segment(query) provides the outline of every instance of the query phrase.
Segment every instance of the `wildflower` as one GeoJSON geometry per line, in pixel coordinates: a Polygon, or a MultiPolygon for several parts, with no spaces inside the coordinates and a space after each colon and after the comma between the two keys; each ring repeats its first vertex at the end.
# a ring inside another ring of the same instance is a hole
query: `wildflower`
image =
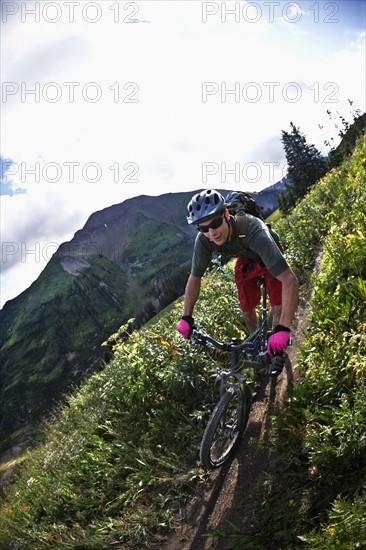
{"type": "Polygon", "coordinates": [[[25,512],[29,512],[30,510],[30,506],[24,503],[20,506],[20,510],[24,511],[25,512]]]}
{"type": "Polygon", "coordinates": [[[177,347],[172,346],[171,350],[170,351],[170,357],[174,358],[179,357],[180,354],[179,353],[176,348],[177,347]]]}

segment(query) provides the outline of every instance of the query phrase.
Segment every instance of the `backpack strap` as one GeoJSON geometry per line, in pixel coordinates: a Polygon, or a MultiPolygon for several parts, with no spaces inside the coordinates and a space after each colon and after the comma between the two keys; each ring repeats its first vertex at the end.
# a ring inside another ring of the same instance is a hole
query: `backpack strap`
{"type": "MultiPolygon", "coordinates": [[[[243,247],[247,249],[250,249],[248,241],[248,220],[247,215],[242,209],[236,214],[235,219],[237,223],[238,232],[238,236],[243,247]]],[[[280,243],[280,239],[277,233],[271,226],[269,223],[265,223],[273,239],[277,245],[280,243]]]]}
{"type": "Polygon", "coordinates": [[[248,221],[246,213],[242,210],[241,210],[236,214],[235,218],[237,225],[238,232],[238,236],[243,247],[245,248],[249,248],[248,241],[248,221]]]}
{"type": "Polygon", "coordinates": [[[241,210],[236,214],[235,219],[237,224],[238,236],[240,243],[244,250],[244,256],[250,259],[254,259],[260,257],[255,252],[250,249],[248,235],[248,214],[241,210]]]}

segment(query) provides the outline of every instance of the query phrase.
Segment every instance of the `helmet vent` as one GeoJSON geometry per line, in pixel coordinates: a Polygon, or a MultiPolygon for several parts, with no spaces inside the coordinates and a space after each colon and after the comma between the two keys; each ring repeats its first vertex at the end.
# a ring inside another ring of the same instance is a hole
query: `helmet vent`
{"type": "Polygon", "coordinates": [[[196,224],[209,218],[215,215],[225,211],[226,207],[224,197],[214,189],[208,189],[201,192],[193,197],[188,205],[188,213],[187,220],[190,224],[194,223],[196,224]]]}

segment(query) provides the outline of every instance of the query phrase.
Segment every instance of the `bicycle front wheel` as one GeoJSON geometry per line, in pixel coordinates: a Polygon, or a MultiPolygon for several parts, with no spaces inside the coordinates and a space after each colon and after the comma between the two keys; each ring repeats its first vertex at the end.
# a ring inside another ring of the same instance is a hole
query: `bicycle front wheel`
{"type": "Polygon", "coordinates": [[[239,386],[232,386],[228,387],[215,408],[205,430],[201,444],[200,451],[200,459],[202,464],[205,469],[211,469],[220,467],[233,456],[245,430],[248,420],[251,403],[251,394],[248,386],[244,385],[243,392],[239,386]]]}

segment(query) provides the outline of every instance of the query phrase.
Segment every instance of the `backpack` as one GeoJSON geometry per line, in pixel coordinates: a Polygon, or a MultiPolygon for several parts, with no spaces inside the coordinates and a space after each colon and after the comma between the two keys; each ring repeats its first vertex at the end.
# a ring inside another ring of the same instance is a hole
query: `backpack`
{"type": "MultiPolygon", "coordinates": [[[[248,221],[246,213],[259,218],[264,221],[262,213],[263,207],[258,204],[248,193],[241,191],[233,191],[228,194],[226,198],[226,205],[230,214],[233,215],[237,223],[239,237],[244,247],[249,248],[247,237],[247,232],[248,221]]],[[[270,224],[266,223],[272,237],[277,244],[279,244],[280,239],[276,231],[272,229],[270,224]]]]}
{"type": "MultiPolygon", "coordinates": [[[[265,222],[262,213],[263,207],[258,204],[248,193],[240,191],[229,192],[225,199],[226,207],[230,215],[234,216],[237,226],[238,232],[238,236],[243,247],[247,249],[246,256],[251,259],[258,257],[257,254],[250,250],[247,235],[248,237],[248,218],[246,213],[261,219],[267,226],[272,237],[278,246],[280,243],[280,238],[276,231],[272,228],[270,224],[265,222]]],[[[221,262],[219,257],[216,245],[210,241],[210,245],[220,271],[225,275],[228,273],[222,268],[230,259],[230,257],[221,256],[221,262]]]]}
{"type": "Polygon", "coordinates": [[[254,216],[264,220],[262,213],[263,207],[258,204],[248,193],[240,191],[235,191],[228,194],[226,198],[226,205],[228,210],[230,214],[235,216],[239,211],[243,211],[254,216]]]}

